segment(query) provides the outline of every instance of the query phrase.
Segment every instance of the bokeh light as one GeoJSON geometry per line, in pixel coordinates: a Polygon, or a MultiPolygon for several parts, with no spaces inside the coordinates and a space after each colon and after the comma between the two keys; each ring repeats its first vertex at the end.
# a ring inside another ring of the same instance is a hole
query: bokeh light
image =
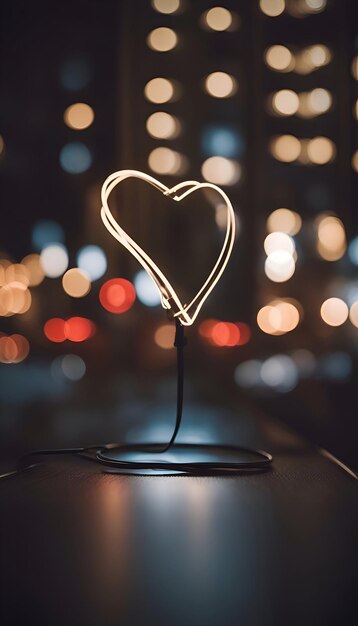
{"type": "Polygon", "coordinates": [[[71,58],[63,63],[60,69],[60,80],[64,88],[69,91],[76,91],[82,89],[88,85],[91,79],[91,71],[88,62],[82,58],[71,58]]]}
{"type": "Polygon", "coordinates": [[[234,374],[234,378],[237,385],[243,388],[253,388],[261,384],[261,362],[255,359],[251,359],[240,364],[236,367],[234,374]]]}
{"type": "Polygon", "coordinates": [[[203,153],[207,156],[220,156],[230,158],[234,158],[242,155],[243,149],[243,141],[241,136],[236,129],[225,126],[208,126],[203,129],[202,140],[203,153]]]}
{"type": "Polygon", "coordinates": [[[319,136],[310,140],[308,144],[307,151],[308,156],[311,162],[318,165],[322,165],[327,163],[333,159],[335,155],[336,150],[335,145],[328,137],[319,136]]]}
{"type": "Polygon", "coordinates": [[[92,163],[92,156],[88,147],[84,144],[80,142],[72,142],[67,144],[61,149],[59,158],[61,166],[66,173],[75,174],[79,174],[88,170],[92,163]]]}
{"type": "Polygon", "coordinates": [[[331,297],[323,302],[320,311],[321,316],[324,322],[328,325],[336,327],[342,325],[347,320],[349,312],[347,304],[341,299],[335,297],[331,297]]]}
{"type": "Polygon", "coordinates": [[[96,328],[93,322],[87,318],[78,316],[75,316],[68,319],[65,323],[64,330],[65,338],[71,341],[76,343],[85,341],[93,336],[95,332],[96,328]]]}
{"type": "Polygon", "coordinates": [[[46,276],[51,278],[55,278],[61,276],[66,270],[68,266],[69,260],[67,249],[64,245],[58,243],[46,246],[42,251],[40,257],[40,262],[45,275],[46,276]]]}
{"type": "Polygon", "coordinates": [[[269,216],[267,220],[267,228],[268,232],[281,231],[279,232],[285,233],[292,236],[297,234],[300,230],[302,225],[302,220],[299,214],[296,212],[286,208],[280,208],[273,211],[269,216]]]}
{"type": "Polygon", "coordinates": [[[107,269],[107,258],[105,253],[102,248],[96,245],[87,245],[80,249],[77,255],[77,262],[78,268],[84,271],[89,277],[92,282],[102,277],[105,273],[107,269]]]}
{"type": "Polygon", "coordinates": [[[265,262],[265,272],[267,277],[274,282],[285,282],[291,278],[295,271],[295,262],[292,256],[288,251],[279,249],[268,255],[265,262]]]}
{"type": "Polygon", "coordinates": [[[292,300],[276,299],[260,309],[257,316],[257,323],[260,329],[267,334],[274,335],[281,335],[293,331],[298,325],[300,321],[300,312],[298,303],[292,300]]]}
{"type": "Polygon", "coordinates": [[[349,313],[349,318],[351,322],[354,326],[358,328],[358,300],[354,301],[356,302],[353,302],[350,308],[349,313]]]}
{"type": "Polygon", "coordinates": [[[154,340],[157,346],[165,350],[173,349],[174,345],[174,340],[175,330],[173,324],[164,324],[157,328],[154,334],[154,340]]]}
{"type": "Polygon", "coordinates": [[[94,119],[94,112],[92,108],[87,103],[78,102],[67,107],[64,113],[64,121],[67,126],[72,129],[78,130],[82,130],[87,128],[93,123],[94,119]]]}
{"type": "Polygon", "coordinates": [[[32,287],[37,286],[44,280],[45,274],[41,262],[40,255],[36,254],[30,254],[22,259],[21,264],[26,268],[29,280],[28,284],[32,287]]]}
{"type": "Polygon", "coordinates": [[[151,170],[158,174],[171,175],[182,173],[185,168],[186,160],[183,155],[169,148],[160,146],[151,151],[148,158],[148,164],[151,170]]]}
{"type": "Polygon", "coordinates": [[[82,270],[78,268],[70,268],[63,276],[62,281],[62,285],[64,290],[66,294],[74,298],[78,298],[86,296],[89,292],[91,288],[91,282],[89,277],[87,273],[82,270]]]}
{"type": "Polygon", "coordinates": [[[232,25],[233,20],[231,12],[227,9],[221,6],[217,6],[210,9],[206,12],[205,17],[205,21],[207,26],[212,30],[221,32],[229,29],[232,25]]]}
{"type": "Polygon", "coordinates": [[[272,69],[279,72],[288,72],[292,70],[294,66],[294,58],[290,50],[286,47],[282,45],[274,45],[266,50],[265,55],[265,61],[268,66],[272,69]]]}
{"type": "Polygon", "coordinates": [[[238,182],[241,176],[241,166],[236,162],[220,156],[212,156],[203,162],[202,167],[202,174],[204,179],[212,183],[219,185],[233,185],[238,182]]]}
{"type": "Polygon", "coordinates": [[[206,77],[205,84],[205,88],[208,94],[214,97],[219,98],[227,98],[231,96],[236,92],[237,88],[237,83],[236,79],[232,76],[224,72],[214,72],[210,74],[206,77]]]}
{"type": "Polygon", "coordinates": [[[251,337],[251,331],[248,325],[242,322],[237,322],[237,323],[212,319],[206,319],[199,326],[199,335],[209,344],[216,347],[230,347],[241,346],[247,344],[251,337]]]}
{"type": "Polygon", "coordinates": [[[150,32],[147,38],[147,44],[152,50],[160,52],[167,52],[175,48],[178,42],[178,38],[174,30],[170,28],[164,27],[160,27],[155,29],[150,32]]]}
{"type": "Polygon", "coordinates": [[[19,334],[15,334],[8,336],[4,334],[0,334],[0,363],[7,364],[14,364],[19,363],[25,360],[28,355],[30,350],[30,346],[29,342],[23,335],[19,334]]]}
{"type": "Polygon", "coordinates": [[[136,296],[136,290],[131,282],[122,278],[114,278],[105,282],[100,289],[99,298],[101,304],[108,312],[115,314],[121,314],[129,310],[133,306],[136,296]]]}
{"type": "Polygon", "coordinates": [[[154,9],[161,13],[166,14],[170,14],[174,13],[179,9],[180,5],[180,0],[152,0],[152,5],[154,9]]]}
{"type": "Polygon", "coordinates": [[[86,366],[84,360],[80,356],[73,354],[67,354],[61,358],[61,365],[62,371],[65,377],[69,380],[75,382],[83,378],[86,372],[86,366]]]}
{"type": "Polygon", "coordinates": [[[175,94],[174,83],[168,79],[160,77],[151,79],[145,86],[144,93],[146,98],[150,101],[157,104],[161,104],[172,100],[175,94]]]}
{"type": "Polygon", "coordinates": [[[56,222],[51,220],[41,220],[36,222],[33,228],[32,233],[32,245],[36,250],[40,251],[46,246],[53,243],[64,243],[64,232],[62,226],[56,222]]]}
{"type": "Polygon", "coordinates": [[[32,301],[31,294],[27,286],[20,282],[13,282],[6,284],[0,288],[0,316],[7,317],[18,314],[24,314],[30,309],[32,301]]]}
{"type": "Polygon", "coordinates": [[[292,135],[286,134],[273,138],[270,144],[270,149],[273,156],[278,160],[283,162],[290,163],[294,161],[299,157],[301,150],[301,146],[300,142],[298,138],[292,135]]]}
{"type": "Polygon", "coordinates": [[[299,53],[296,54],[295,67],[295,72],[303,75],[308,74],[328,64],[332,58],[332,54],[328,47],[321,44],[317,44],[303,48],[299,53]]]}
{"type": "Polygon", "coordinates": [[[288,392],[295,388],[298,382],[298,372],[297,367],[293,359],[287,355],[281,354],[277,354],[270,357],[262,363],[260,374],[263,382],[268,386],[282,393],[288,392]]]}
{"type": "Polygon", "coordinates": [[[335,261],[341,258],[345,253],[347,247],[345,230],[343,224],[340,219],[334,216],[323,216],[318,219],[317,230],[317,235],[318,239],[317,244],[317,248],[318,252],[322,258],[328,261],[335,261]]]}
{"type": "Polygon", "coordinates": [[[260,0],[259,5],[262,12],[267,16],[272,17],[276,17],[280,15],[284,12],[285,8],[285,0],[260,0]]]}
{"type": "Polygon", "coordinates": [[[278,115],[286,116],[290,116],[296,113],[298,109],[299,105],[299,99],[297,94],[295,91],[288,89],[282,89],[274,94],[272,97],[272,107],[274,112],[278,115]]]}
{"type": "Polygon", "coordinates": [[[160,294],[155,284],[145,270],[141,270],[134,276],[134,283],[138,298],[140,302],[147,306],[151,307],[158,306],[161,302],[160,294]]]}
{"type": "Polygon", "coordinates": [[[4,284],[8,284],[16,282],[21,283],[26,287],[29,286],[30,280],[29,272],[24,264],[17,264],[19,263],[11,264],[11,263],[5,268],[4,275],[4,284]]]}
{"type": "Polygon", "coordinates": [[[356,238],[353,238],[349,245],[348,249],[348,253],[350,261],[355,265],[358,266],[358,236],[354,237],[356,238]]]}
{"type": "Polygon", "coordinates": [[[65,320],[58,318],[52,318],[47,320],[43,328],[44,333],[47,339],[52,342],[59,343],[66,341],[65,326],[65,320]]]}
{"type": "Polygon", "coordinates": [[[157,111],[148,117],[146,124],[146,128],[149,134],[153,137],[160,139],[172,139],[178,136],[180,132],[181,128],[179,120],[174,116],[168,113],[160,111],[157,111]]]}
{"type": "Polygon", "coordinates": [[[264,245],[264,249],[267,255],[268,255],[275,251],[280,250],[284,250],[288,252],[293,255],[295,251],[295,245],[294,241],[290,236],[285,233],[281,232],[272,232],[265,238],[264,245]]]}

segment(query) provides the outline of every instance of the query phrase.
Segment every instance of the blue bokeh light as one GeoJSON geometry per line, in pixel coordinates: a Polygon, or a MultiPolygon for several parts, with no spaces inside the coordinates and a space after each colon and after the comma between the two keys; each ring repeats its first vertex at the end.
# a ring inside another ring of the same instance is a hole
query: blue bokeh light
{"type": "Polygon", "coordinates": [[[60,80],[63,87],[69,91],[77,91],[87,86],[91,79],[91,71],[88,63],[85,59],[77,58],[67,60],[63,63],[60,69],[60,80]]]}
{"type": "Polygon", "coordinates": [[[34,225],[31,238],[32,240],[32,244],[35,250],[40,251],[49,244],[54,243],[64,243],[64,231],[61,225],[56,222],[52,220],[40,220],[34,225]]]}
{"type": "Polygon", "coordinates": [[[89,169],[92,163],[92,156],[90,151],[86,145],[80,142],[73,142],[65,145],[60,152],[60,164],[65,171],[72,174],[77,174],[82,173],[89,169]]]}
{"type": "Polygon", "coordinates": [[[242,137],[236,129],[225,126],[210,126],[205,128],[202,135],[202,148],[204,155],[208,157],[213,156],[222,156],[228,158],[236,158],[242,156],[244,149],[244,145],[242,137]]]}
{"type": "Polygon", "coordinates": [[[87,245],[80,249],[77,255],[77,264],[79,268],[87,273],[91,281],[94,281],[102,277],[105,273],[107,269],[107,260],[106,255],[102,248],[96,245],[87,245]]]}
{"type": "Polygon", "coordinates": [[[356,236],[350,243],[348,249],[348,255],[350,260],[354,265],[358,266],[358,236],[356,236]]]}
{"type": "Polygon", "coordinates": [[[160,305],[161,301],[159,292],[153,281],[150,277],[145,270],[140,270],[135,276],[133,281],[136,289],[138,299],[146,306],[152,307],[160,305]]]}

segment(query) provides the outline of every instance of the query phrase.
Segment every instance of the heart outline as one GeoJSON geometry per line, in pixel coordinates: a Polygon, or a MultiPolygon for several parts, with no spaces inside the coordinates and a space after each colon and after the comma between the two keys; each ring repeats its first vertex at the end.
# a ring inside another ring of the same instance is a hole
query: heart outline
{"type": "Polygon", "coordinates": [[[136,170],[120,170],[109,175],[102,185],[101,196],[102,205],[101,210],[101,217],[105,226],[112,236],[120,242],[139,262],[153,280],[159,292],[163,308],[167,310],[173,309],[173,317],[178,317],[182,325],[188,326],[193,324],[204,303],[222,275],[230,258],[235,238],[236,225],[234,209],[227,195],[220,187],[208,182],[201,183],[197,181],[184,181],[170,188],[146,173],[136,170]],[[152,259],[121,227],[115,219],[108,205],[108,199],[114,188],[124,180],[131,177],[141,179],[150,184],[175,201],[179,202],[198,189],[209,188],[213,189],[219,193],[225,202],[227,210],[227,222],[225,239],[217,259],[210,273],[200,289],[189,304],[183,305],[173,287],[164,274],[152,259]],[[188,314],[200,297],[192,315],[188,314]],[[190,188],[177,196],[177,192],[187,187],[190,188]]]}

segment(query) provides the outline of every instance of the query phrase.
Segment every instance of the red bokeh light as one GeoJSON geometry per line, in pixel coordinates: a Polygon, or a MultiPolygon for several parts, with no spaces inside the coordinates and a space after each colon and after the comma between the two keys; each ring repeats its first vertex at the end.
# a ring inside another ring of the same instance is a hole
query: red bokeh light
{"type": "Polygon", "coordinates": [[[131,282],[125,279],[119,278],[115,278],[104,283],[100,290],[99,297],[102,306],[108,311],[115,314],[120,314],[129,310],[135,301],[136,295],[135,289],[131,282]]]}
{"type": "Polygon", "coordinates": [[[207,343],[217,347],[232,347],[244,345],[250,340],[251,334],[250,328],[246,323],[236,323],[209,319],[202,322],[199,327],[199,333],[207,343]]]}
{"type": "Polygon", "coordinates": [[[58,343],[65,341],[66,337],[65,330],[65,326],[66,322],[60,318],[51,318],[45,323],[44,328],[44,333],[47,338],[48,339],[53,342],[58,343]]]}
{"type": "Polygon", "coordinates": [[[251,332],[250,328],[247,323],[239,322],[237,325],[240,332],[239,342],[236,344],[241,346],[247,344],[249,341],[251,337],[251,332]]]}
{"type": "Polygon", "coordinates": [[[95,330],[95,326],[89,319],[82,317],[76,316],[68,319],[65,323],[64,332],[65,334],[65,338],[73,342],[82,342],[93,336],[95,330]]]}
{"type": "Polygon", "coordinates": [[[30,347],[28,340],[23,336],[19,334],[15,334],[10,336],[6,336],[5,334],[1,333],[0,340],[0,362],[8,364],[15,363],[19,363],[25,359],[29,353],[30,347]]]}

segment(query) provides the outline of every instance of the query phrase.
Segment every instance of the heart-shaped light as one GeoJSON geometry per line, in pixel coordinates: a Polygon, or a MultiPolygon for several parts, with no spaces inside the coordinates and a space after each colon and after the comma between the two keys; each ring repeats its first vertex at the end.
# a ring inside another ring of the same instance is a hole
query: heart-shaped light
{"type": "Polygon", "coordinates": [[[185,181],[169,188],[149,175],[135,170],[122,170],[109,175],[102,186],[101,197],[102,202],[101,215],[104,224],[110,233],[125,247],[132,253],[151,277],[159,291],[163,308],[173,311],[173,317],[178,317],[181,323],[186,326],[193,324],[201,308],[223,273],[232,251],[235,237],[235,216],[233,208],[229,199],[223,190],[211,183],[200,183],[196,181],[185,181]],[[173,287],[163,273],[155,263],[135,241],[121,228],[113,216],[108,205],[108,200],[111,192],[122,181],[130,177],[138,178],[147,182],[162,192],[165,196],[169,196],[174,200],[179,202],[190,194],[199,189],[207,188],[214,189],[223,199],[227,208],[227,224],[224,242],[216,262],[210,273],[201,288],[190,303],[183,305],[173,287]],[[189,188],[178,196],[177,191],[189,188]]]}

